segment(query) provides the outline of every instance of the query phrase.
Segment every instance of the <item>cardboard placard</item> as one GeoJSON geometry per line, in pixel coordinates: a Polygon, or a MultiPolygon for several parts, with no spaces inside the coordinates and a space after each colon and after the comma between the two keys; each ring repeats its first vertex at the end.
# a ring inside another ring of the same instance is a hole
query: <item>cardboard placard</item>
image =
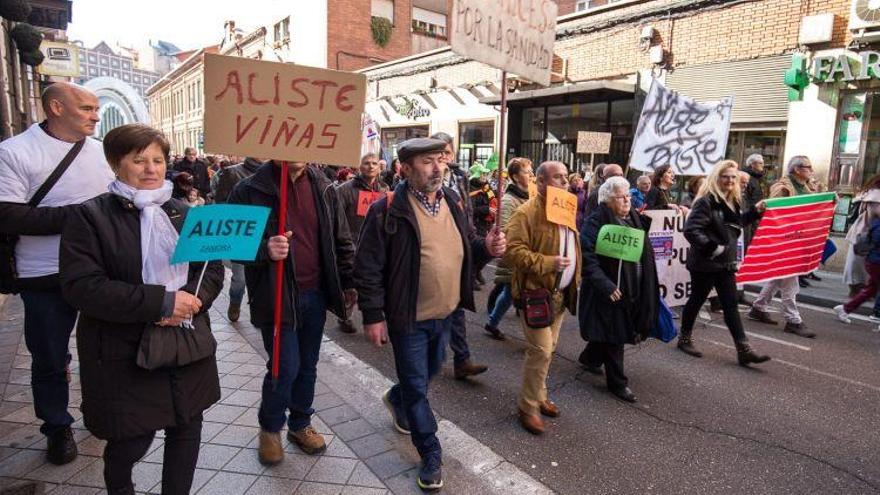
{"type": "Polygon", "coordinates": [[[453,51],[463,56],[512,73],[544,86],[550,85],[553,50],[556,34],[557,4],[552,0],[520,0],[516,2],[505,2],[478,0],[455,0],[453,5],[450,43],[453,51]]]}
{"type": "Polygon", "coordinates": [[[365,217],[372,203],[380,199],[385,196],[385,193],[377,191],[360,191],[358,195],[357,206],[357,215],[361,217],[365,217]]]}
{"type": "Polygon", "coordinates": [[[530,199],[536,197],[538,193],[537,186],[535,182],[531,180],[528,184],[528,195],[530,199]]]}
{"type": "Polygon", "coordinates": [[[577,134],[577,153],[596,154],[606,154],[610,152],[611,133],[601,132],[579,131],[577,134]]]}
{"type": "Polygon", "coordinates": [[[362,135],[360,125],[365,103],[366,75],[237,57],[205,54],[205,102],[204,123],[205,147],[208,152],[294,161],[306,161],[344,166],[359,166],[362,135]]]}
{"type": "Polygon", "coordinates": [[[606,224],[601,227],[597,239],[595,252],[600,255],[631,262],[638,262],[641,257],[644,245],[645,231],[621,225],[606,224]]]}
{"type": "Polygon", "coordinates": [[[576,220],[577,202],[577,196],[564,189],[552,186],[547,186],[546,210],[547,220],[552,223],[568,227],[577,232],[576,220]]]}
{"type": "Polygon", "coordinates": [[[219,260],[221,259],[250,261],[255,259],[263,234],[270,211],[265,207],[224,204],[216,204],[189,208],[176,248],[172,257],[171,263],[219,260]]]}

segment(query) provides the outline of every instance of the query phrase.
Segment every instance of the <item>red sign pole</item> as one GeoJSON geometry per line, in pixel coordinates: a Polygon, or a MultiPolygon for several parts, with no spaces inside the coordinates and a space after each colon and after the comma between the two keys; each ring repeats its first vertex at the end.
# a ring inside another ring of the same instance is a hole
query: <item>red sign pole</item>
{"type": "MultiPolygon", "coordinates": [[[[275,296],[274,317],[272,359],[272,374],[273,384],[277,383],[279,372],[280,350],[282,315],[284,265],[286,260],[277,260],[276,265],[275,296]]],[[[286,231],[287,197],[288,185],[288,162],[283,160],[280,169],[280,201],[278,219],[278,235],[284,235],[286,231]]]]}
{"type": "Polygon", "coordinates": [[[501,101],[500,116],[499,149],[498,176],[497,192],[496,196],[497,200],[497,211],[495,221],[496,226],[501,229],[502,203],[502,199],[504,192],[504,185],[505,179],[503,177],[506,165],[506,125],[507,103],[507,76],[506,71],[502,71],[501,76],[501,101]]]}

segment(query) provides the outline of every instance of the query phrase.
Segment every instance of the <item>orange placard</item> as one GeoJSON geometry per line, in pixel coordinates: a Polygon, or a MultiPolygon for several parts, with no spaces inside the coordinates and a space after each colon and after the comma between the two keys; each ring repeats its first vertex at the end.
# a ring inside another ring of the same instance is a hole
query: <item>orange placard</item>
{"type": "Polygon", "coordinates": [[[577,200],[577,196],[561,188],[550,186],[547,187],[546,209],[547,221],[568,227],[577,232],[576,222],[577,200]]]}
{"type": "Polygon", "coordinates": [[[357,205],[357,215],[361,217],[366,216],[370,206],[374,202],[382,198],[384,194],[382,192],[364,191],[360,191],[358,196],[357,205]]]}
{"type": "Polygon", "coordinates": [[[532,181],[531,180],[528,184],[528,194],[529,198],[533,198],[536,197],[538,192],[536,183],[532,181]]]}

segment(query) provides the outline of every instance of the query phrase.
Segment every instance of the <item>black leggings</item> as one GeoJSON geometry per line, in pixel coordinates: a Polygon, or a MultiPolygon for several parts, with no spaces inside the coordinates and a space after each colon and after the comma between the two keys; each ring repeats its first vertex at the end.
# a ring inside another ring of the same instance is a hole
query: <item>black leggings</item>
{"type": "Polygon", "coordinates": [[[691,294],[684,308],[682,315],[682,334],[687,336],[692,334],[693,328],[700,309],[706,300],[709,293],[714,286],[722,308],[725,323],[736,343],[744,343],[748,341],[744,331],[737,304],[737,292],[735,278],[735,273],[726,271],[718,272],[691,272],[691,294]]]}
{"type": "MultiPolygon", "coordinates": [[[[161,494],[166,495],[188,494],[191,487],[199,451],[202,423],[202,417],[200,415],[187,424],[165,429],[164,455],[161,494]]],[[[104,478],[109,495],[135,493],[131,478],[133,466],[146,454],[155,436],[155,432],[127,439],[107,441],[103,455],[104,463],[104,478]]],[[[149,490],[150,486],[138,487],[139,491],[149,490]]]]}

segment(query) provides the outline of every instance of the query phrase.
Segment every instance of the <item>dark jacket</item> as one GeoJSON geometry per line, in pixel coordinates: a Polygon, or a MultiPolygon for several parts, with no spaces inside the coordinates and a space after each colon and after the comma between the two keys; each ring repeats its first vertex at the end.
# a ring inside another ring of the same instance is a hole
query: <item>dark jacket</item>
{"type": "Polygon", "coordinates": [[[663,190],[653,185],[647,194],[645,200],[645,210],[655,210],[670,209],[669,205],[670,199],[668,190],[663,190]]]}
{"type": "Polygon", "coordinates": [[[874,219],[871,223],[869,229],[869,233],[871,241],[871,247],[869,252],[864,259],[873,264],[880,264],[880,219],[874,219]]]}
{"type": "Polygon", "coordinates": [[[258,160],[251,158],[246,158],[244,162],[223,169],[216,174],[219,174],[217,186],[214,192],[214,201],[217,203],[226,203],[230,194],[237,183],[246,178],[254,174],[263,163],[258,160]]]}
{"type": "MultiPolygon", "coordinates": [[[[748,184],[743,194],[743,212],[754,211],[756,204],[764,199],[764,194],[761,182],[764,173],[755,171],[750,168],[745,168],[745,170],[750,176],[748,184]]],[[[750,244],[758,224],[754,223],[744,226],[744,240],[746,248],[750,244]]]]}
{"type": "Polygon", "coordinates": [[[470,187],[467,171],[458,163],[448,163],[449,175],[444,182],[445,186],[453,189],[462,202],[465,214],[469,222],[472,222],[473,216],[473,208],[469,197],[470,187]]]}
{"type": "Polygon", "coordinates": [[[584,213],[585,217],[587,218],[594,212],[598,209],[598,191],[601,186],[597,185],[589,194],[586,200],[585,208],[584,213]]]}
{"type": "Polygon", "coordinates": [[[494,205],[497,210],[497,201],[493,201],[494,197],[494,192],[485,184],[478,189],[474,190],[469,194],[470,198],[470,202],[473,214],[472,220],[476,230],[479,235],[484,236],[488,233],[489,229],[494,225],[495,215],[491,210],[494,205]]]}
{"type": "Polygon", "coordinates": [[[337,195],[345,213],[352,239],[357,243],[358,238],[365,216],[358,215],[359,206],[358,201],[361,192],[377,192],[384,193],[389,191],[388,186],[383,182],[377,179],[372,188],[360,175],[356,175],[355,178],[345,183],[337,188],[337,195]]]}
{"type": "Polygon", "coordinates": [[[601,226],[608,224],[620,224],[606,205],[602,204],[588,218],[581,233],[581,245],[583,262],[581,291],[578,311],[581,336],[586,341],[619,344],[633,344],[645,339],[658,317],[660,294],[653,249],[648,238],[651,219],[632,210],[628,216],[632,227],[645,231],[645,239],[641,260],[641,278],[637,276],[636,264],[599,255],[595,251],[596,243],[601,226]],[[620,301],[612,302],[610,296],[616,288],[617,274],[621,262],[620,290],[624,297],[620,301]]]}
{"type": "MultiPolygon", "coordinates": [[[[230,204],[243,204],[269,207],[271,211],[255,261],[240,261],[245,267],[246,282],[252,323],[258,327],[272,326],[274,321],[275,265],[269,257],[267,247],[268,239],[277,234],[279,217],[279,169],[271,161],[261,165],[255,174],[239,182],[228,199],[230,204]]],[[[337,198],[336,190],[321,170],[311,165],[305,170],[311,182],[318,215],[322,286],[329,310],[339,317],[345,318],[346,312],[342,290],[354,288],[353,273],[354,246],[351,239],[344,212],[337,198]]],[[[293,310],[297,296],[294,261],[291,252],[286,261],[284,273],[284,286],[282,302],[282,322],[285,327],[296,327],[295,314],[293,310]]]]}
{"type": "MultiPolygon", "coordinates": [[[[77,348],[79,357],[82,393],[82,410],[86,427],[97,437],[103,439],[130,438],[190,421],[220,399],[218,372],[215,357],[207,358],[184,367],[148,371],[137,366],[136,354],[145,325],[161,320],[165,286],[143,284],[139,212],[129,200],[106,193],[84,203],[64,228],[60,251],[61,288],[64,298],[80,312],[77,329],[77,348]]],[[[194,319],[195,326],[210,328],[209,308],[223,287],[223,265],[218,261],[209,263],[198,295],[204,305],[194,319]]],[[[171,199],[163,207],[177,229],[181,228],[188,207],[183,201],[171,199]]],[[[194,263],[189,267],[189,282],[181,289],[194,294],[202,264],[194,263]]]]}
{"type": "Polygon", "coordinates": [[[576,224],[577,228],[577,232],[580,232],[584,221],[586,217],[588,195],[585,187],[577,190],[569,189],[569,192],[576,195],[577,199],[576,224]]]}
{"type": "Polygon", "coordinates": [[[194,179],[194,186],[199,192],[202,197],[207,197],[211,193],[210,184],[210,177],[208,171],[208,165],[203,161],[198,159],[194,162],[190,163],[184,158],[174,164],[173,171],[177,173],[184,172],[190,173],[194,179]]]}
{"type": "MultiPolygon", "coordinates": [[[[362,228],[355,264],[355,276],[358,292],[358,305],[363,314],[363,322],[367,324],[387,321],[388,332],[407,332],[415,322],[418,294],[421,254],[419,229],[416,217],[409,200],[406,181],[402,181],[395,190],[393,196],[382,198],[371,206],[362,228]]],[[[458,195],[451,189],[443,187],[444,195],[463,242],[464,254],[461,272],[461,284],[460,307],[475,311],[473,292],[473,267],[484,265],[490,258],[483,238],[477,236],[462,208],[458,195]]]]}
{"type": "Polygon", "coordinates": [[[738,206],[732,210],[724,201],[719,201],[711,194],[696,200],[685,222],[684,235],[691,245],[686,264],[689,271],[700,272],[736,271],[737,257],[737,243],[740,232],[744,226],[756,222],[761,216],[753,209],[742,214],[738,206]],[[718,246],[723,246],[725,250],[716,256],[712,255],[718,246]]]}

